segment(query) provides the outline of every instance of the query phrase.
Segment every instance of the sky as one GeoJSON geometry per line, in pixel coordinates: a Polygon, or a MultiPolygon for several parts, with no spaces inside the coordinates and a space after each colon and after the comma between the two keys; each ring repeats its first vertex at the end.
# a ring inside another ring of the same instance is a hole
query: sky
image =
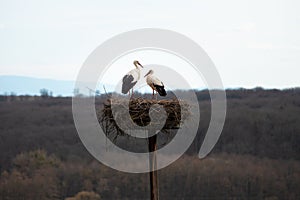
{"type": "MultiPolygon", "coordinates": [[[[300,9],[300,2],[296,0],[253,0],[249,1],[237,0],[218,1],[214,0],[208,1],[147,0],[107,1],[70,1],[12,0],[8,1],[0,0],[0,75],[15,75],[62,80],[75,80],[81,66],[90,53],[98,46],[115,35],[128,31],[141,28],[159,28],[172,30],[185,35],[195,41],[205,50],[216,66],[226,88],[244,87],[249,88],[260,86],[267,88],[284,88],[300,86],[300,17],[298,13],[300,9]]],[[[129,69],[133,68],[132,62],[124,59],[124,63],[127,67],[119,71],[122,73],[129,69]]],[[[160,63],[154,56],[151,62],[149,56],[144,60],[144,64],[160,63]]]]}

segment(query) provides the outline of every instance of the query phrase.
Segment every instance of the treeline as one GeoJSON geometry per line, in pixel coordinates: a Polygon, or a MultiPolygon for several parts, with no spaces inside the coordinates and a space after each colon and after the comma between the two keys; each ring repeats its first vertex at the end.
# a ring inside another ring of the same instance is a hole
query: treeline
{"type": "MultiPolygon", "coordinates": [[[[249,155],[240,156],[231,154],[221,154],[217,155],[212,155],[204,160],[200,160],[187,156],[180,159],[166,168],[159,171],[159,176],[160,198],[163,199],[299,199],[300,195],[300,165],[299,161],[285,160],[260,159],[249,155]]],[[[100,199],[149,199],[149,186],[147,174],[129,174],[116,171],[102,165],[95,161],[85,162],[63,161],[52,155],[48,155],[45,151],[37,150],[26,153],[22,153],[16,156],[13,160],[13,167],[8,171],[2,171],[0,179],[0,197],[2,200],[17,199],[31,199],[29,200],[54,199],[80,200],[87,199],[93,200],[100,199]]]]}
{"type": "MultiPolygon", "coordinates": [[[[214,149],[214,153],[223,152],[241,154],[248,154],[261,157],[266,157],[276,159],[293,159],[300,160],[300,99],[300,89],[291,89],[282,91],[278,90],[264,90],[258,87],[256,91],[250,90],[227,90],[227,111],[225,124],[220,138],[214,149]]],[[[201,119],[198,137],[194,144],[194,150],[198,149],[201,144],[201,140],[205,134],[209,123],[210,115],[210,107],[209,100],[200,100],[206,96],[200,92],[198,95],[201,112],[201,119]]]]}
{"type": "MultiPolygon", "coordinates": [[[[260,87],[253,90],[227,90],[227,115],[225,125],[221,136],[211,155],[204,160],[200,160],[195,156],[199,150],[210,120],[210,99],[208,91],[196,91],[201,112],[201,119],[197,137],[185,156],[166,168],[160,171],[160,191],[161,199],[291,199],[299,199],[300,177],[300,92],[298,88],[285,90],[264,90],[260,87]]],[[[147,174],[133,174],[121,173],[110,169],[95,161],[85,149],[78,136],[74,124],[72,114],[72,99],[65,97],[37,98],[16,99],[9,101],[4,101],[1,95],[0,100],[0,199],[81,199],[86,197],[92,199],[145,199],[149,198],[148,178],[147,174]]],[[[97,96],[97,106],[101,106],[108,96],[97,96]]],[[[119,138],[116,143],[131,142],[128,138],[119,138]]]]}

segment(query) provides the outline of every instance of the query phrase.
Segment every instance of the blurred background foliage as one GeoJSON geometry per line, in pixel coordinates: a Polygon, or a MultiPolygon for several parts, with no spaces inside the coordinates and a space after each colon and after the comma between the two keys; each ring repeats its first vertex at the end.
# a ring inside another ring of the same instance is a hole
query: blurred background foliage
{"type": "MultiPolygon", "coordinates": [[[[202,161],[198,159],[197,154],[208,126],[210,118],[210,99],[208,91],[196,91],[201,112],[201,121],[197,136],[193,143],[184,156],[169,166],[159,171],[160,199],[300,199],[300,90],[296,88],[284,90],[265,90],[261,88],[250,89],[227,90],[228,106],[226,122],[221,136],[212,153],[202,161]]],[[[0,96],[0,199],[54,199],[83,200],[116,199],[149,199],[149,189],[148,174],[132,174],[119,172],[103,165],[90,156],[80,141],[75,128],[72,116],[71,97],[33,96],[0,96]]],[[[97,96],[97,106],[101,106],[107,96],[97,96]]],[[[117,141],[120,145],[131,138],[117,141]]]]}

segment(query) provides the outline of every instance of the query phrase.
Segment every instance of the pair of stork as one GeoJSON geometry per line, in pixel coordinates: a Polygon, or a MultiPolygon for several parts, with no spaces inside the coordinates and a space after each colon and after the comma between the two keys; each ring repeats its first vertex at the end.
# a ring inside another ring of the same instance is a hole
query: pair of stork
{"type": "MultiPolygon", "coordinates": [[[[144,67],[138,62],[140,61],[134,61],[133,64],[135,65],[136,69],[134,69],[128,72],[123,78],[122,89],[122,93],[127,95],[128,91],[130,96],[130,89],[132,92],[132,96],[133,94],[133,88],[140,78],[140,69],[144,67]]],[[[149,70],[149,72],[143,77],[147,77],[146,80],[147,84],[152,88],[153,93],[152,94],[153,99],[154,97],[154,91],[156,91],[156,99],[157,97],[157,93],[161,96],[166,96],[167,94],[164,88],[164,86],[163,82],[158,79],[157,77],[153,76],[154,72],[153,70],[149,70]]]]}

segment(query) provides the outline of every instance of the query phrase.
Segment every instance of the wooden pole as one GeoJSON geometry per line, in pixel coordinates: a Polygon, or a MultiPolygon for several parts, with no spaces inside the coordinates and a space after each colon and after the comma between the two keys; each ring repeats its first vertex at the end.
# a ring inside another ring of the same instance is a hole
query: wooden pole
{"type": "Polygon", "coordinates": [[[157,166],[157,159],[156,155],[157,145],[157,135],[155,134],[154,136],[150,137],[149,137],[148,141],[149,157],[150,173],[149,171],[150,179],[150,192],[151,200],[159,200],[159,190],[158,185],[157,166]]]}

